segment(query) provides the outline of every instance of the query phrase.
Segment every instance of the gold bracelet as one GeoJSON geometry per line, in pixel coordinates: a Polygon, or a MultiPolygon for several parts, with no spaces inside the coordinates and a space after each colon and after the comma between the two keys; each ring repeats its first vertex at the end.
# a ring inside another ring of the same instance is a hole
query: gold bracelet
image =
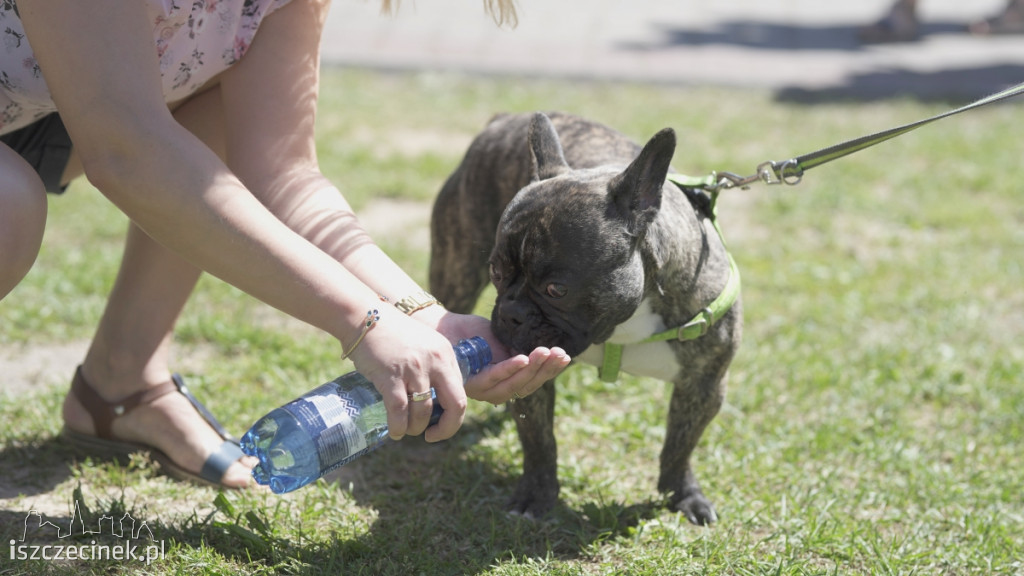
{"type": "Polygon", "coordinates": [[[378,309],[369,309],[361,328],[361,332],[353,344],[349,348],[347,352],[343,350],[341,360],[347,359],[355,350],[362,341],[366,335],[380,319],[380,314],[378,309]]]}
{"type": "Polygon", "coordinates": [[[421,290],[399,300],[394,304],[396,308],[407,315],[411,315],[420,310],[435,304],[439,304],[439,301],[429,293],[423,290],[421,290]]]}

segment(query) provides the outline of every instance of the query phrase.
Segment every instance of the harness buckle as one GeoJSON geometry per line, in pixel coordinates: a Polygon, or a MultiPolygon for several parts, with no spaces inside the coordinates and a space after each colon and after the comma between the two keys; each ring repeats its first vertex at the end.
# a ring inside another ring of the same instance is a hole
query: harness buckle
{"type": "Polygon", "coordinates": [[[708,307],[700,311],[696,317],[679,328],[677,332],[677,339],[680,341],[692,340],[703,336],[707,333],[714,321],[714,312],[708,307]]]}

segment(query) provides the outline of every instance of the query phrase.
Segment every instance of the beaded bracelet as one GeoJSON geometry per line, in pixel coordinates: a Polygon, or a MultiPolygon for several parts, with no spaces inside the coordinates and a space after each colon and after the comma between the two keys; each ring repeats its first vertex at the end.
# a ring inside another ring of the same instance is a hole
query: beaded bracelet
{"type": "Polygon", "coordinates": [[[368,311],[361,328],[361,332],[353,344],[347,350],[342,352],[341,360],[347,359],[355,350],[365,337],[368,332],[373,328],[380,319],[380,314],[378,309],[375,308],[368,311]]]}

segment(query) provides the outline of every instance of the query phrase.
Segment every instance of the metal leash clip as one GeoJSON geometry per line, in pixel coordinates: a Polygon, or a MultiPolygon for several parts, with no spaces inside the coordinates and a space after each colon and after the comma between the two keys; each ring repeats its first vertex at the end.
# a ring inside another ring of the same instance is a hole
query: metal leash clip
{"type": "Polygon", "coordinates": [[[784,184],[792,186],[800,183],[804,172],[800,167],[796,159],[791,159],[781,162],[768,161],[758,165],[755,175],[743,177],[731,172],[716,172],[716,189],[740,188],[744,190],[749,189],[750,185],[757,182],[762,182],[769,185],[784,184]]]}

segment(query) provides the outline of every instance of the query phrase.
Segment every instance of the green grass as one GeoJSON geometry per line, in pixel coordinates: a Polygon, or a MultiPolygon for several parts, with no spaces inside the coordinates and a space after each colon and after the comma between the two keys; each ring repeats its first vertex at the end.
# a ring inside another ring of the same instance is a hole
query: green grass
{"type": "MultiPolygon", "coordinates": [[[[744,277],[745,341],[732,367],[726,406],[706,432],[693,464],[721,519],[712,529],[697,528],[664,509],[654,489],[667,400],[662,382],[628,377],[607,385],[588,367],[573,367],[562,377],[556,409],[563,499],[548,519],[534,523],[506,516],[502,507],[520,472],[520,452],[513,425],[500,408],[474,404],[460,434],[440,446],[410,438],[345,467],[336,478],[288,495],[226,494],[169,482],[142,459],[125,468],[77,459],[56,441],[62,388],[0,397],[0,491],[20,490],[0,507],[0,543],[13,539],[32,503],[45,499],[70,505],[78,495],[95,515],[128,510],[168,544],[166,558],[143,570],[153,574],[486,574],[490,575],[667,574],[1024,574],[1024,386],[1024,171],[1019,160],[1024,109],[1016,102],[952,118],[808,173],[796,188],[758,186],[725,192],[719,214],[744,277]]],[[[781,159],[942,111],[946,106],[905,101],[805,105],[775,102],[769,92],[333,71],[325,76],[319,124],[323,167],[357,208],[383,196],[429,202],[488,117],[497,111],[566,110],[599,119],[642,141],[666,125],[680,134],[675,169],[699,175],[714,169],[749,173],[762,160],[781,159]]],[[[207,354],[201,374],[189,374],[197,393],[234,431],[241,431],[264,412],[351,367],[337,362],[337,345],[313,330],[289,322],[231,288],[205,277],[178,325],[179,355],[207,354]]],[[[0,304],[0,345],[13,349],[89,338],[116,270],[125,220],[92,189],[79,182],[63,198],[53,198],[45,248],[28,279],[0,304]]],[[[128,574],[138,570],[110,560],[64,564],[11,561],[0,546],[0,574],[82,572],[128,574]]],[[[379,238],[383,246],[425,283],[427,250],[395,238],[379,238]]]]}

